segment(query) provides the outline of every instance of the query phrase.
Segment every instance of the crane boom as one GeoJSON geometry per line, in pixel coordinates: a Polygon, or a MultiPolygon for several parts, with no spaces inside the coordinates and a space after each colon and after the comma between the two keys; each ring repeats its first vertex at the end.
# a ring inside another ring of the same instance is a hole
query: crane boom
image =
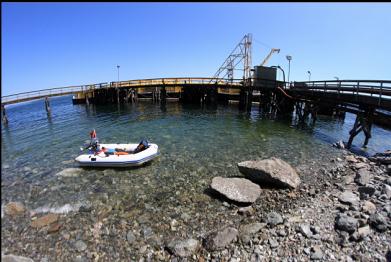
{"type": "Polygon", "coordinates": [[[280,49],[274,48],[273,47],[268,55],[263,61],[260,66],[264,66],[270,58],[273,53],[275,52],[279,53],[280,51],[280,49]]]}

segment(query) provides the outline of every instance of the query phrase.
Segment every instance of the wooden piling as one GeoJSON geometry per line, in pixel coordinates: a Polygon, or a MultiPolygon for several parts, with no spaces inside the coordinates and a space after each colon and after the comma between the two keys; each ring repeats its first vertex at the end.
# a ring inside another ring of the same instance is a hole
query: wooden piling
{"type": "Polygon", "coordinates": [[[126,95],[125,98],[126,96],[125,101],[127,103],[129,103],[129,99],[131,94],[131,92],[128,88],[126,91],[126,95]]]}
{"type": "Polygon", "coordinates": [[[240,90],[239,99],[239,106],[238,104],[239,110],[242,110],[246,108],[246,91],[244,87],[243,86],[240,90]]]}
{"type": "Polygon", "coordinates": [[[8,119],[6,113],[5,107],[3,104],[1,108],[2,112],[2,120],[4,124],[8,124],[8,119]]]}
{"type": "Polygon", "coordinates": [[[167,94],[166,89],[164,86],[162,88],[161,86],[160,93],[160,102],[164,104],[166,101],[167,94]]]}
{"type": "Polygon", "coordinates": [[[47,113],[50,113],[51,109],[50,111],[50,105],[48,97],[45,97],[45,106],[47,113]]]}
{"type": "Polygon", "coordinates": [[[138,100],[138,90],[136,89],[134,89],[134,100],[137,104],[138,100]]]}
{"type": "Polygon", "coordinates": [[[253,91],[253,89],[250,85],[247,91],[246,98],[246,111],[250,112],[252,107],[253,91]]]}

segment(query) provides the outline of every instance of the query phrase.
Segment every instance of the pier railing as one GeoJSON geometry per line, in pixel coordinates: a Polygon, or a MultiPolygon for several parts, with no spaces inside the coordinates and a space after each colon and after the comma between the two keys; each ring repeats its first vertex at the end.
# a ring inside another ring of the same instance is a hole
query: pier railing
{"type": "Polygon", "coordinates": [[[1,104],[4,105],[14,103],[22,102],[46,97],[66,95],[69,94],[74,94],[80,92],[84,92],[91,91],[95,89],[100,88],[107,86],[107,83],[98,83],[100,84],[95,84],[75,86],[60,87],[56,88],[38,90],[34,91],[19,93],[11,95],[3,96],[1,98],[1,104]]]}
{"type": "Polygon", "coordinates": [[[242,85],[242,79],[235,79],[231,80],[227,79],[223,79],[201,78],[157,78],[153,79],[132,80],[115,82],[110,82],[110,87],[119,87],[117,88],[126,87],[133,87],[156,86],[160,86],[169,85],[173,86],[178,85],[178,86],[189,85],[225,85],[223,86],[229,85],[238,86],[242,85]]]}
{"type": "Polygon", "coordinates": [[[242,79],[224,79],[202,78],[194,78],[185,77],[181,78],[160,78],[148,79],[134,80],[107,82],[95,84],[61,87],[20,93],[4,96],[1,97],[1,104],[3,105],[27,101],[46,97],[66,95],[69,94],[75,94],[81,92],[92,92],[93,90],[105,88],[124,88],[156,86],[169,86],[200,85],[205,85],[234,86],[238,87],[242,85],[242,79]]]}
{"type": "Polygon", "coordinates": [[[294,85],[290,89],[293,91],[300,91],[309,92],[312,94],[316,94],[320,92],[325,93],[333,94],[340,95],[346,94],[353,95],[357,97],[362,96],[376,97],[380,100],[385,99],[391,99],[391,80],[376,80],[378,81],[370,80],[337,80],[335,81],[320,81],[298,82],[294,82],[294,85]]]}

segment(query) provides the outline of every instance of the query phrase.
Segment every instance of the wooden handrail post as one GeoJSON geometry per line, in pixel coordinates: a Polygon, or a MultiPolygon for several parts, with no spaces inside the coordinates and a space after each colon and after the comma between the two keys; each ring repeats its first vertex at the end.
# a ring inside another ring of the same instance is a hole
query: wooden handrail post
{"type": "Polygon", "coordinates": [[[380,94],[379,95],[378,106],[380,106],[381,102],[382,92],[383,86],[383,82],[381,82],[380,87],[380,94]]]}
{"type": "Polygon", "coordinates": [[[357,84],[356,93],[356,101],[358,101],[358,97],[359,89],[360,82],[358,80],[357,84]]]}

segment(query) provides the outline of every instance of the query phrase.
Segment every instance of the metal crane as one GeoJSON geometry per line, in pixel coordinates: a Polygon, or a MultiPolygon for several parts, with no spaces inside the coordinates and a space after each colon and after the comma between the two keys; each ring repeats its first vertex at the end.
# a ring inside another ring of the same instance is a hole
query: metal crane
{"type": "Polygon", "coordinates": [[[280,49],[274,48],[273,47],[268,55],[263,61],[260,65],[260,66],[264,66],[270,58],[273,53],[275,52],[279,53],[280,51],[280,49]]]}

